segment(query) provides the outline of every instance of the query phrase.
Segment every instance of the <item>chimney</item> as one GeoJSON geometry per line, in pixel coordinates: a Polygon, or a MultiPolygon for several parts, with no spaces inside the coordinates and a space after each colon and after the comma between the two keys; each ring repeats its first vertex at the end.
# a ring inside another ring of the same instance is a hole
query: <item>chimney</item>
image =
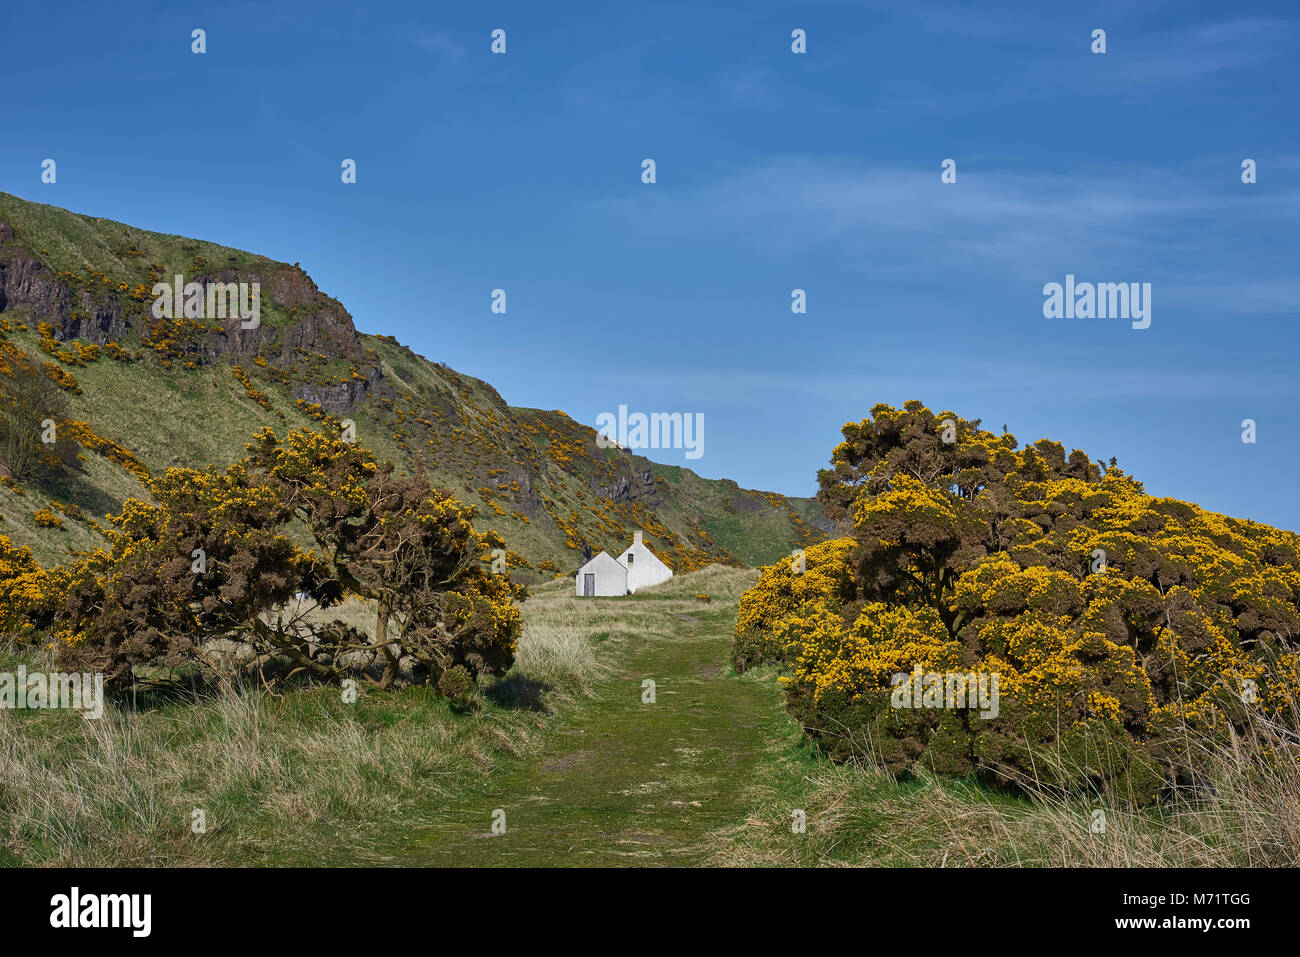
{"type": "Polygon", "coordinates": [[[643,532],[639,530],[634,532],[634,539],[633,544],[634,546],[642,544],[643,532]]]}

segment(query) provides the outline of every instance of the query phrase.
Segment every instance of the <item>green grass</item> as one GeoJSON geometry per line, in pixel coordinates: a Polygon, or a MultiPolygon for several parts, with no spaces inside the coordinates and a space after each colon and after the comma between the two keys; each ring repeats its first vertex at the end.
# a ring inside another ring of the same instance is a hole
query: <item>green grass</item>
{"type": "MultiPolygon", "coordinates": [[[[651,593],[619,601],[584,601],[570,596],[568,580],[541,587],[525,607],[527,624],[516,666],[501,681],[481,690],[474,711],[455,711],[425,687],[408,687],[388,695],[364,690],[356,704],[346,704],[336,687],[297,688],[274,696],[248,686],[166,698],[151,694],[114,701],[98,722],[60,711],[0,711],[0,860],[9,864],[114,865],[477,863],[492,809],[522,795],[519,783],[568,747],[569,732],[584,721],[605,728],[607,708],[624,714],[623,733],[640,747],[665,747],[665,741],[642,724],[640,673],[648,667],[663,681],[659,711],[670,724],[698,723],[697,716],[672,707],[682,689],[670,668],[654,668],[655,647],[687,649],[686,662],[718,657],[748,572],[710,568],[651,593]],[[708,641],[679,643],[677,614],[698,611],[708,641]],[[206,812],[207,831],[199,836],[189,830],[194,809],[206,812]],[[704,588],[719,594],[721,606],[701,605],[693,596],[704,588]]],[[[0,657],[0,670],[52,668],[44,657],[27,652],[0,657]]],[[[695,793],[689,786],[704,769],[682,776],[683,794],[695,793]]],[[[620,798],[632,812],[640,799],[630,793],[620,798]]],[[[529,827],[525,810],[515,822],[521,831],[529,827]]],[[[630,757],[633,777],[644,770],[630,757]]]]}
{"type": "MultiPolygon", "coordinates": [[[[750,810],[743,821],[718,834],[706,862],[718,866],[1099,867],[1221,867],[1296,866],[1300,861],[1300,766],[1268,763],[1260,741],[1239,740],[1227,749],[1204,742],[1201,757],[1202,778],[1195,789],[1181,785],[1165,803],[1144,809],[1044,789],[1033,793],[1010,792],[970,778],[958,780],[922,771],[901,780],[866,762],[835,764],[821,756],[786,715],[773,711],[767,729],[767,751],[749,794],[750,810]],[[802,810],[807,830],[793,833],[791,814],[802,810]],[[1093,829],[1096,813],[1104,814],[1104,830],[1093,829]]],[[[773,667],[747,671],[742,678],[767,686],[778,674],[773,667]]],[[[1261,728],[1273,740],[1295,740],[1296,728],[1261,728]]],[[[1041,754],[1043,763],[1055,761],[1051,754],[1041,754]]]]}
{"type": "MultiPolygon", "coordinates": [[[[271,392],[273,406],[285,415],[285,421],[252,400],[224,363],[196,370],[167,369],[148,361],[125,366],[105,357],[95,362],[71,369],[84,394],[67,396],[69,418],[88,422],[96,434],[118,443],[138,457],[156,475],[170,467],[224,466],[239,457],[255,432],[268,426],[282,433],[289,428],[314,425],[285,396],[271,392]]],[[[77,523],[67,518],[63,529],[40,529],[31,521],[31,513],[53,499],[78,505],[89,519],[102,520],[107,512],[117,512],[126,497],[145,497],[141,485],[130,472],[85,449],[81,469],[64,475],[50,489],[23,483],[21,496],[0,485],[0,534],[29,547],[44,565],[67,560],[69,550],[89,548],[101,541],[86,522],[77,523]]],[[[9,338],[35,358],[48,359],[38,348],[34,330],[13,332],[9,338]]]]}
{"type": "MultiPolygon", "coordinates": [[[[511,756],[537,747],[548,722],[547,711],[534,709],[538,688],[544,708],[558,708],[582,693],[596,659],[582,648],[566,647],[579,636],[559,638],[531,628],[514,671],[481,698],[478,710],[457,713],[425,687],[408,687],[388,695],[363,689],[356,703],[345,703],[338,687],[297,688],[275,695],[250,687],[216,689],[196,697],[143,694],[111,702],[103,719],[90,721],[67,711],[0,711],[0,862],[92,866],[310,863],[327,858],[337,864],[373,863],[381,858],[375,846],[394,838],[417,809],[465,791],[511,756]],[[206,812],[206,834],[189,830],[195,808],[206,812]]],[[[27,654],[0,657],[0,670],[51,668],[49,661],[27,654]]]]}
{"type": "Polygon", "coordinates": [[[626,599],[579,599],[567,594],[548,596],[544,629],[559,634],[584,633],[602,665],[587,694],[572,702],[549,728],[544,748],[510,762],[480,784],[426,810],[394,859],[420,865],[553,866],[688,865],[702,863],[710,838],[732,823],[763,750],[762,725],[769,701],[759,688],[726,677],[724,653],[734,621],[734,601],[752,574],[714,567],[626,599]],[[505,813],[506,833],[491,835],[492,813],[499,809],[505,813]],[[654,703],[645,701],[645,681],[654,681],[654,703]],[[703,590],[716,600],[703,604],[694,597],[703,590]]]}

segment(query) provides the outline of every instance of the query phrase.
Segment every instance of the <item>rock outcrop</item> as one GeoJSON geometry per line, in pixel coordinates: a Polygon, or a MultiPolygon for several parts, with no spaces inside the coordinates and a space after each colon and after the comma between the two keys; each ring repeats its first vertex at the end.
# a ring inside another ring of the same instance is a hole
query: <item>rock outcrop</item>
{"type": "MultiPolygon", "coordinates": [[[[367,356],[349,312],[338,302],[322,293],[312,279],[299,267],[270,263],[267,269],[238,271],[232,268],[186,275],[188,283],[260,283],[263,308],[272,303],[291,317],[287,324],[260,323],[256,328],[244,328],[240,319],[211,320],[197,345],[196,361],[209,365],[228,356],[239,362],[261,355],[273,368],[291,371],[303,356],[347,360],[362,378],[342,383],[292,383],[291,394],[335,413],[346,412],[364,397],[393,395],[377,363],[367,356]]],[[[139,306],[111,292],[100,297],[53,272],[27,247],[11,224],[0,220],[0,311],[13,310],[26,314],[34,322],[49,322],[57,340],[82,339],[99,345],[121,340],[132,332],[147,334],[151,302],[139,306]]]]}

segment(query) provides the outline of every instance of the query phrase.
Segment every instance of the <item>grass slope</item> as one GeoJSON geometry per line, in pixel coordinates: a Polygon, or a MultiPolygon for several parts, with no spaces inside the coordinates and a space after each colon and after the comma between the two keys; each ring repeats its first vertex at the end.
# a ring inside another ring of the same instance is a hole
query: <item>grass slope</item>
{"type": "MultiPolygon", "coordinates": [[[[6,337],[36,359],[50,361],[75,380],[82,394],[69,396],[72,417],[87,422],[95,434],[127,448],[154,473],[171,466],[225,465],[234,460],[257,428],[336,427],[344,417],[355,422],[357,441],[407,470],[423,465],[437,484],[480,509],[480,523],[504,535],[520,578],[536,583],[577,569],[583,547],[618,552],[640,528],[650,546],[678,573],[718,562],[757,566],[821,537],[815,504],[700,477],[687,469],[659,465],[622,450],[597,448],[594,431],[558,411],[513,408],[487,383],[425,359],[388,336],[356,335],[342,306],[320,293],[298,267],[214,244],[144,230],[0,194],[0,221],[18,229],[16,240],[0,248],[0,261],[35,262],[78,302],[115,303],[127,320],[127,332],[115,341],[138,361],[120,362],[103,355],[80,364],[45,354],[68,345],[71,315],[34,315],[26,308],[0,314],[12,330],[6,337]],[[274,334],[252,354],[211,356],[202,349],[202,336],[218,327],[201,321],[192,329],[157,331],[144,301],[128,292],[180,273],[188,279],[219,274],[261,277],[263,322],[274,334]],[[318,327],[322,313],[333,323],[332,341],[349,353],[325,354],[286,344],[302,340],[293,332],[318,327]],[[332,416],[310,405],[316,396],[336,411],[332,416]],[[53,327],[52,339],[37,335],[41,321],[53,327]],[[280,304],[274,289],[292,288],[280,304]]],[[[141,490],[135,477],[86,453],[84,470],[47,489],[0,490],[0,532],[32,548],[43,562],[57,561],[97,540],[89,523],[141,490]],[[32,515],[52,502],[76,505],[86,517],[67,517],[62,528],[39,527],[32,515]]]]}

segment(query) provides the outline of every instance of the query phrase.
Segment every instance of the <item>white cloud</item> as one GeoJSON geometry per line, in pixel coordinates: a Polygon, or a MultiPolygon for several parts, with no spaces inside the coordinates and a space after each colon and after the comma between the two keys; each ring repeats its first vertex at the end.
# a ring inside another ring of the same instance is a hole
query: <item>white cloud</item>
{"type": "Polygon", "coordinates": [[[659,196],[653,205],[619,199],[605,205],[645,233],[687,242],[705,237],[751,247],[776,260],[802,252],[822,257],[842,269],[884,279],[925,283],[971,277],[1021,286],[1059,280],[1067,271],[1108,281],[1161,281],[1163,309],[1182,301],[1208,305],[1177,286],[1214,292],[1227,312],[1255,304],[1268,312],[1295,301],[1292,271],[1276,241],[1300,213],[1300,188],[1271,189],[1265,202],[1246,201],[1237,188],[1237,159],[1219,158],[1179,170],[1126,167],[1088,173],[986,168],[976,159],[959,159],[957,184],[941,184],[938,156],[930,169],[873,166],[795,156],[770,159],[697,188],[659,196]]]}
{"type": "Polygon", "coordinates": [[[443,33],[414,32],[408,35],[409,41],[421,49],[432,53],[442,61],[447,67],[455,67],[463,60],[467,52],[463,42],[449,34],[443,33]]]}

